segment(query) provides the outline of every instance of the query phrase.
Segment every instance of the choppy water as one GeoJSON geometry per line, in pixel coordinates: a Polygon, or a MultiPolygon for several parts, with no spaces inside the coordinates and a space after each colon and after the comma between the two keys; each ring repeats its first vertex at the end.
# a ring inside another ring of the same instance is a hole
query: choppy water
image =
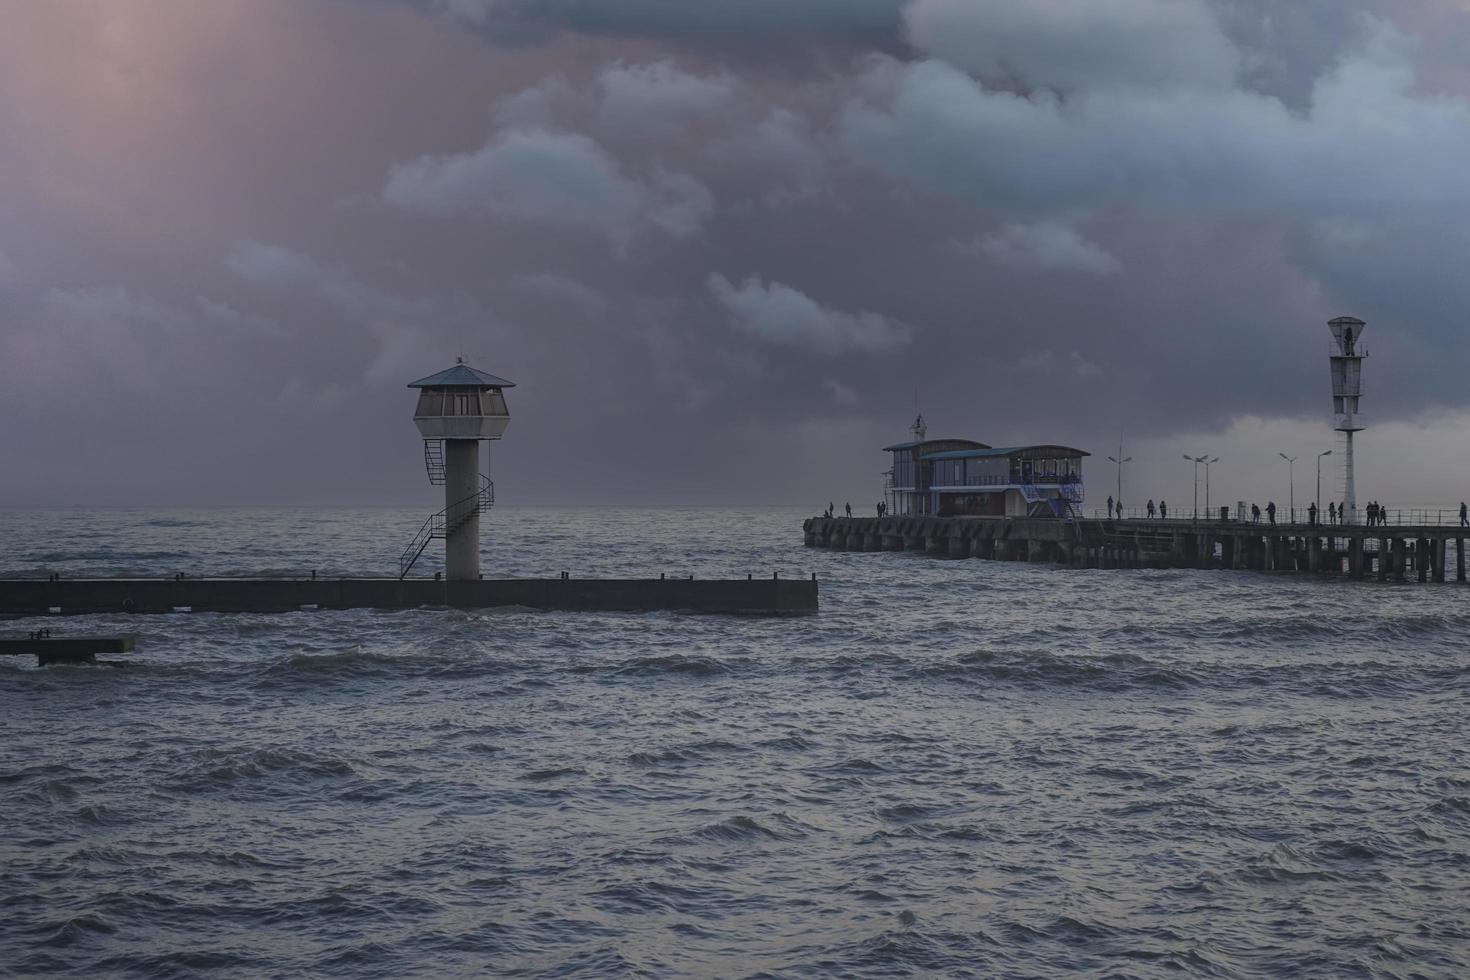
{"type": "MultiPolygon", "coordinates": [[[[0,974],[119,976],[1108,976],[1470,976],[1470,772],[1465,749],[1470,688],[1470,592],[1454,586],[1325,583],[1244,573],[1097,571],[802,549],[799,512],[499,511],[491,561],[510,574],[820,574],[823,612],[800,619],[440,611],[106,617],[47,622],[56,630],[137,632],[141,648],[131,669],[0,667],[0,974]]],[[[421,515],[387,512],[29,512],[0,513],[0,573],[385,573],[421,515]]]]}

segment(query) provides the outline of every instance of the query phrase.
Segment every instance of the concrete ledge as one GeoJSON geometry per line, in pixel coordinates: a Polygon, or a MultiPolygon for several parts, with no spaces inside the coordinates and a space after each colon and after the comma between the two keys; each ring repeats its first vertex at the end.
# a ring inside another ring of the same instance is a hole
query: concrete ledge
{"type": "Polygon", "coordinates": [[[424,607],[481,608],[512,606],[565,611],[646,611],[671,610],[758,615],[790,615],[818,611],[818,586],[816,580],[571,579],[511,579],[458,582],[408,579],[196,579],[174,580],[122,579],[0,580],[0,615],[22,616],[118,613],[158,614],[179,611],[238,613],[280,613],[312,608],[333,610],[359,608],[400,609],[424,607]]]}

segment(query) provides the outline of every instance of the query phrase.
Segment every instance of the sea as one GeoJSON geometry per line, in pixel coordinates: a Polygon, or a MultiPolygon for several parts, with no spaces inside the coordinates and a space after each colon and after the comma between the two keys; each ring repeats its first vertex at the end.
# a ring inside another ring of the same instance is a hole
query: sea
{"type": "MultiPolygon", "coordinates": [[[[818,576],[821,612],[801,617],[439,610],[106,616],[0,622],[0,632],[135,633],[129,667],[37,667],[29,657],[0,662],[0,977],[1470,977],[1470,592],[1463,586],[1326,581],[1249,572],[1092,570],[803,548],[799,509],[500,509],[485,526],[486,573],[519,576],[818,576]]],[[[424,515],[396,510],[71,510],[0,511],[0,576],[389,575],[424,515]]]]}

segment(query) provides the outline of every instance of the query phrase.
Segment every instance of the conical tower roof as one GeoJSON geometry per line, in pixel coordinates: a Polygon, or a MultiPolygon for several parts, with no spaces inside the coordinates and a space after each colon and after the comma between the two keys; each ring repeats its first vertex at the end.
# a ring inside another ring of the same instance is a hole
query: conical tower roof
{"type": "Polygon", "coordinates": [[[460,360],[453,367],[409,384],[409,388],[446,387],[488,387],[505,388],[514,387],[515,383],[469,366],[460,360]]]}

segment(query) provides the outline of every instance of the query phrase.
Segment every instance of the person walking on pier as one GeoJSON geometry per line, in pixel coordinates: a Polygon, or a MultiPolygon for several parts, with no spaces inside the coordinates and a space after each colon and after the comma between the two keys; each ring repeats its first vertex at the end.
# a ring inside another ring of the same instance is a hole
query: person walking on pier
{"type": "Polygon", "coordinates": [[[1156,515],[1156,509],[1154,501],[1150,498],[1147,503],[1146,507],[1147,517],[1150,519],[1154,519],[1156,515]]]}
{"type": "Polygon", "coordinates": [[[845,506],[846,517],[849,519],[852,517],[852,509],[849,501],[845,506]]]}
{"type": "Polygon", "coordinates": [[[1462,500],[1459,510],[1460,526],[1470,526],[1470,508],[1467,508],[1467,503],[1462,500]]]}
{"type": "Polygon", "coordinates": [[[1160,520],[1167,520],[1167,506],[1166,501],[1161,498],[1159,505],[1160,520]]]}
{"type": "Polygon", "coordinates": [[[1273,501],[1269,501],[1266,510],[1270,524],[1275,525],[1276,523],[1276,506],[1273,501]]]}
{"type": "Polygon", "coordinates": [[[1337,523],[1337,509],[1335,503],[1329,501],[1329,523],[1333,524],[1337,523]]]}
{"type": "Polygon", "coordinates": [[[1318,510],[1315,501],[1307,507],[1308,515],[1308,524],[1314,526],[1317,524],[1318,514],[1318,510]]]}
{"type": "Polygon", "coordinates": [[[1261,517],[1261,510],[1259,506],[1253,503],[1251,507],[1252,519],[1252,523],[1259,524],[1261,517]]]}
{"type": "Polygon", "coordinates": [[[1106,500],[1107,505],[1108,517],[1111,520],[1114,516],[1114,499],[1110,494],[1106,500]]]}

